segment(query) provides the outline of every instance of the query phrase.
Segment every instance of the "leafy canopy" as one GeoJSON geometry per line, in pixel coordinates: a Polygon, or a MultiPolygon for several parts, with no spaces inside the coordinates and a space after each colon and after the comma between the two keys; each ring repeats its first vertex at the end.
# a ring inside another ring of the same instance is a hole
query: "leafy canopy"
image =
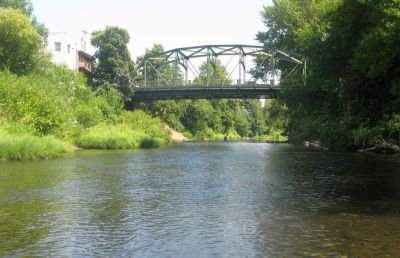
{"type": "Polygon", "coordinates": [[[308,57],[308,73],[306,86],[304,86],[300,75],[287,79],[281,78],[282,97],[288,108],[288,132],[292,140],[300,141],[309,140],[318,140],[331,147],[348,147],[371,146],[380,141],[394,141],[400,144],[400,130],[397,124],[399,114],[400,92],[399,62],[400,58],[399,40],[400,26],[400,0],[394,0],[286,0],[275,0],[272,5],[264,8],[263,15],[266,31],[257,34],[257,39],[266,46],[291,51],[299,52],[308,57]]]}
{"type": "Polygon", "coordinates": [[[32,3],[30,0],[0,0],[0,8],[11,8],[22,11],[26,16],[28,16],[31,21],[33,26],[35,27],[37,31],[42,37],[42,44],[45,44],[46,42],[48,31],[44,24],[38,22],[33,12],[34,10],[32,3]]]}
{"type": "Polygon", "coordinates": [[[97,48],[94,56],[97,58],[98,62],[95,68],[94,77],[96,85],[100,85],[106,82],[115,84],[117,88],[127,100],[131,96],[133,92],[131,87],[131,83],[134,78],[134,64],[131,58],[127,45],[130,39],[128,31],[122,28],[109,26],[102,30],[93,32],[91,40],[92,45],[97,48]]]}
{"type": "Polygon", "coordinates": [[[0,8],[0,70],[8,69],[12,72],[18,74],[24,74],[30,71],[35,64],[41,47],[41,37],[28,18],[21,11],[9,8],[0,8]]]}

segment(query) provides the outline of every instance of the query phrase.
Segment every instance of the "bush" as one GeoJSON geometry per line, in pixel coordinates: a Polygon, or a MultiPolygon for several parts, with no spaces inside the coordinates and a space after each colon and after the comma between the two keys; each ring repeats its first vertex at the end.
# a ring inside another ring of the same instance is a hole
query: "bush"
{"type": "Polygon", "coordinates": [[[85,78],[81,74],[56,65],[48,65],[44,71],[39,71],[33,74],[26,76],[17,76],[7,71],[0,72],[0,115],[10,121],[15,121],[33,129],[33,133],[37,135],[55,135],[61,138],[69,138],[76,134],[76,129],[83,129],[91,127],[103,122],[109,122],[113,123],[118,120],[122,111],[122,101],[117,93],[113,89],[97,92],[97,96],[85,83],[85,78]]]}
{"type": "Polygon", "coordinates": [[[9,69],[13,72],[19,74],[24,74],[32,70],[41,46],[41,37],[36,30],[36,29],[31,23],[28,17],[21,12],[21,11],[10,8],[0,8],[0,68],[1,70],[5,68],[9,69]]]}
{"type": "Polygon", "coordinates": [[[124,112],[122,116],[122,123],[127,125],[134,131],[140,131],[145,133],[148,137],[153,138],[158,138],[165,142],[170,142],[171,138],[169,132],[166,127],[159,118],[153,118],[141,110],[137,110],[132,112],[124,112]]]}
{"type": "Polygon", "coordinates": [[[159,147],[163,144],[163,140],[159,138],[150,138],[146,137],[142,139],[139,146],[144,149],[149,148],[157,148],[159,147]]]}

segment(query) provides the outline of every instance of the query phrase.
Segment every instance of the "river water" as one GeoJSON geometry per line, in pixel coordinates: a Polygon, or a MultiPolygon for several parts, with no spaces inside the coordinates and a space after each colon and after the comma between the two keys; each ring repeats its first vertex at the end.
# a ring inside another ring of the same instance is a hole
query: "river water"
{"type": "Polygon", "coordinates": [[[27,162],[0,162],[0,256],[102,257],[305,257],[315,256],[320,257],[397,257],[400,253],[400,157],[342,153],[312,152],[297,149],[289,145],[276,145],[260,143],[229,143],[184,143],[153,150],[127,151],[80,151],[58,160],[27,162]]]}

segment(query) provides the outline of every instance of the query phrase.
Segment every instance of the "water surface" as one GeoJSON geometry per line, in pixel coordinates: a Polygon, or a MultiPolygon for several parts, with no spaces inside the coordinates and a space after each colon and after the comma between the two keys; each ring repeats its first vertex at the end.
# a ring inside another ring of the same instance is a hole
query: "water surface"
{"type": "Polygon", "coordinates": [[[0,256],[42,256],[61,257],[91,256],[146,257],[279,257],[283,256],[372,257],[396,257],[400,252],[400,157],[342,153],[326,153],[302,151],[288,145],[275,145],[260,143],[185,143],[154,150],[128,151],[81,151],[59,160],[28,162],[0,162],[0,256]]]}

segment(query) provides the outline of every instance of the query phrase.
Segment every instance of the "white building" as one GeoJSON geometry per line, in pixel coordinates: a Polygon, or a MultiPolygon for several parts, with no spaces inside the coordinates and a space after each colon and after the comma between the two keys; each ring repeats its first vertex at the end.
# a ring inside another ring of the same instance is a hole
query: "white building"
{"type": "Polygon", "coordinates": [[[87,34],[85,31],[83,36],[80,39],[80,44],[76,43],[68,33],[64,32],[50,32],[48,36],[47,48],[52,55],[52,61],[57,64],[65,65],[73,70],[79,70],[85,72],[91,72],[93,63],[95,59],[90,55],[86,53],[87,39],[87,34]]]}

